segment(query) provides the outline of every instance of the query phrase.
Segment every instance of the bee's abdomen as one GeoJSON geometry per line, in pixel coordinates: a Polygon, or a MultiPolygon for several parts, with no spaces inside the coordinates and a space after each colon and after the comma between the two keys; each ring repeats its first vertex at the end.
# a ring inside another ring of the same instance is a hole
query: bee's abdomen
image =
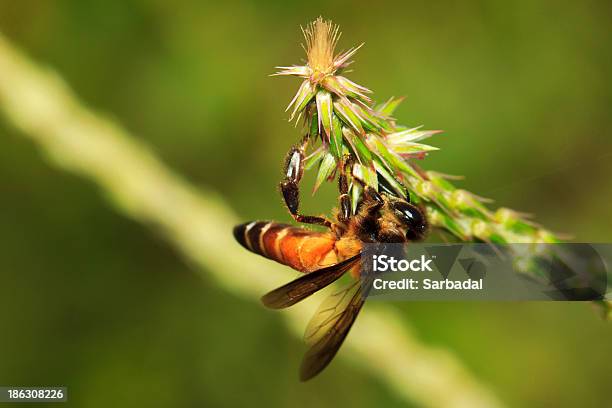
{"type": "Polygon", "coordinates": [[[234,228],[234,235],[236,239],[242,246],[251,251],[303,272],[309,272],[338,261],[334,250],[335,239],[331,233],[323,233],[311,231],[301,228],[279,223],[262,221],[256,221],[239,225],[234,228]]]}

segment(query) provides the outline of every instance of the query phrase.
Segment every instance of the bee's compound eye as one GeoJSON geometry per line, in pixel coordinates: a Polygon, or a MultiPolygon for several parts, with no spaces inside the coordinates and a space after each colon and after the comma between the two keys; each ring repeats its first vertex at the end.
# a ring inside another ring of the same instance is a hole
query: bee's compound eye
{"type": "Polygon", "coordinates": [[[406,235],[406,238],[410,240],[417,240],[423,237],[427,229],[427,223],[424,216],[419,208],[413,205],[403,201],[400,201],[393,204],[395,212],[398,217],[408,228],[406,235]]]}

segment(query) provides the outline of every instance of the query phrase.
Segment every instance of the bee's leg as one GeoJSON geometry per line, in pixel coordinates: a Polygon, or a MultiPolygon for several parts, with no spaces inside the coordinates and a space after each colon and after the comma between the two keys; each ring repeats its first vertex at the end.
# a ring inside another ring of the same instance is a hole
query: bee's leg
{"type": "Polygon", "coordinates": [[[382,208],[384,204],[384,200],[380,193],[375,189],[367,184],[362,180],[356,177],[352,177],[353,181],[358,183],[363,187],[363,192],[361,201],[358,206],[358,211],[362,211],[362,207],[365,208],[365,214],[369,215],[373,215],[382,208]]]}
{"type": "Polygon", "coordinates": [[[339,205],[338,220],[344,223],[348,222],[350,217],[352,216],[351,209],[351,203],[350,198],[348,194],[348,182],[346,173],[352,168],[351,162],[344,164],[343,170],[340,174],[338,181],[338,187],[340,195],[339,198],[339,205]]]}
{"type": "Polygon", "coordinates": [[[369,186],[365,186],[362,198],[358,207],[355,222],[355,226],[361,237],[366,240],[371,240],[378,236],[381,229],[381,226],[379,221],[380,215],[380,210],[384,205],[384,199],[375,189],[369,186]]]}
{"type": "Polygon", "coordinates": [[[324,225],[322,226],[331,227],[331,222],[323,217],[319,216],[310,216],[299,214],[299,183],[303,174],[304,151],[305,141],[301,146],[292,148],[287,155],[285,166],[285,178],[280,184],[280,188],[285,204],[293,218],[297,221],[302,223],[324,225]]]}
{"type": "MultiPolygon", "coordinates": [[[[338,183],[340,195],[339,200],[339,212],[338,217],[340,222],[347,222],[352,215],[351,210],[351,201],[348,192],[348,175],[352,170],[354,158],[348,156],[345,161],[342,171],[339,177],[338,183]]],[[[360,212],[361,207],[366,206],[365,215],[374,215],[384,204],[382,196],[373,188],[366,185],[364,181],[352,176],[353,182],[359,183],[364,190],[362,198],[357,207],[357,211],[360,212]]],[[[365,213],[361,211],[363,215],[365,213]]]]}
{"type": "Polygon", "coordinates": [[[362,205],[367,206],[366,213],[369,215],[373,215],[381,209],[384,204],[384,200],[378,191],[376,191],[373,187],[369,186],[365,186],[364,188],[362,205]]]}
{"type": "Polygon", "coordinates": [[[379,234],[380,229],[379,220],[379,212],[385,203],[384,199],[377,190],[372,187],[367,185],[364,181],[356,177],[352,177],[353,183],[359,183],[363,189],[362,196],[357,206],[356,215],[356,221],[355,225],[361,236],[371,239],[379,234]]]}

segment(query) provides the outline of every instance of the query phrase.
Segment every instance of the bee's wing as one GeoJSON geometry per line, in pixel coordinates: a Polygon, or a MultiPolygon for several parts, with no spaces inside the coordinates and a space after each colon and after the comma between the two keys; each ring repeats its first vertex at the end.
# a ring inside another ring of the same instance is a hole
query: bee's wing
{"type": "Polygon", "coordinates": [[[307,325],[304,335],[304,340],[307,345],[312,346],[325,335],[345,310],[353,297],[355,291],[359,285],[359,281],[355,281],[345,286],[340,290],[329,295],[321,304],[307,325]]]}
{"type": "Polygon", "coordinates": [[[307,274],[272,291],[262,297],[262,301],[265,306],[276,309],[285,308],[290,306],[300,301],[337,280],[346,272],[354,266],[360,259],[361,254],[356,255],[341,262],[315,271],[307,274]]]}
{"type": "Polygon", "coordinates": [[[356,281],[343,290],[333,294],[323,303],[308,325],[305,335],[305,340],[311,345],[304,357],[300,370],[300,380],[305,381],[313,377],[323,370],[331,361],[339,349],[347,335],[364,303],[366,294],[362,287],[370,287],[367,282],[362,286],[362,281],[356,281]]]}

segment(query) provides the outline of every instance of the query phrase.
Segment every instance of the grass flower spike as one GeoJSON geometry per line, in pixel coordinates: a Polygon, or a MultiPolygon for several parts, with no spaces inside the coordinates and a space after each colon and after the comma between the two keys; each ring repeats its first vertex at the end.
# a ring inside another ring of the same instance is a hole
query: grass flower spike
{"type": "MultiPolygon", "coordinates": [[[[318,168],[314,191],[326,180],[334,180],[338,173],[350,166],[348,171],[353,212],[361,196],[363,184],[385,191],[401,195],[410,195],[411,200],[424,206],[431,226],[449,233],[462,241],[474,241],[498,244],[511,243],[533,244],[535,253],[538,244],[561,242],[560,236],[531,221],[528,215],[507,208],[491,209],[486,206],[489,200],[455,186],[452,182],[460,178],[422,169],[416,162],[438,148],[422,142],[441,131],[399,125],[392,114],[403,99],[393,97],[377,105],[370,97],[373,91],[342,76],[343,70],[352,63],[351,59],[363,44],[336,54],[335,49],[341,35],[338,26],[319,17],[302,30],[305,38],[306,65],[282,66],[274,75],[299,77],[303,81],[286,109],[291,112],[289,121],[304,119],[303,136],[311,150],[305,165],[306,169],[318,168]]],[[[523,263],[527,273],[534,263],[527,259],[523,263]]]]}
{"type": "MultiPolygon", "coordinates": [[[[352,167],[350,175],[379,190],[389,190],[398,194],[410,194],[412,198],[425,204],[433,224],[450,232],[463,241],[478,240],[497,243],[512,242],[554,242],[558,237],[528,220],[523,214],[505,208],[494,212],[485,207],[486,199],[453,186],[450,181],[458,178],[431,171],[424,171],[413,162],[438,149],[422,142],[440,131],[398,125],[392,115],[403,98],[392,98],[376,106],[369,96],[372,91],[340,75],[343,69],[351,63],[350,59],[361,46],[351,48],[347,51],[335,55],[335,48],[340,37],[339,27],[320,17],[302,30],[306,41],[307,64],[303,66],[277,67],[280,71],[273,75],[288,75],[300,77],[304,80],[286,110],[291,110],[291,118],[304,117],[304,136],[313,141],[310,145],[313,150],[307,161],[307,168],[318,166],[317,186],[326,179],[334,179],[338,170],[349,163],[352,167]],[[348,161],[349,156],[356,160],[348,161]]],[[[360,183],[351,182],[354,206],[360,197],[360,183]]]]}

